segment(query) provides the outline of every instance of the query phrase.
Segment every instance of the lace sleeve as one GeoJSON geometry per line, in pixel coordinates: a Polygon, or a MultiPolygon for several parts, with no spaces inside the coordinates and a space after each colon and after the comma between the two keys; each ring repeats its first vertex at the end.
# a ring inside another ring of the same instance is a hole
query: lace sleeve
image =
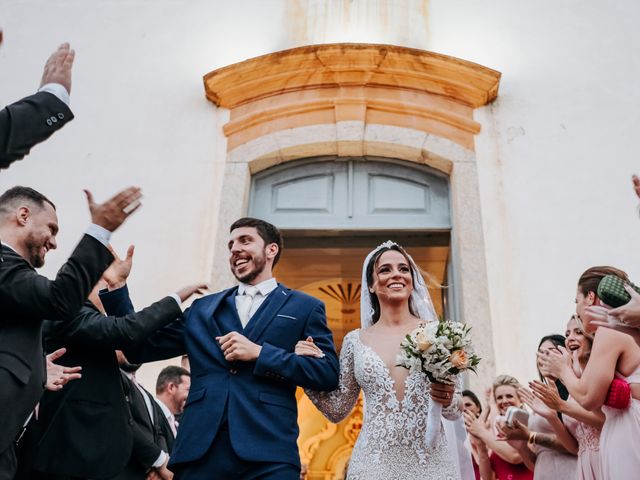
{"type": "Polygon", "coordinates": [[[358,335],[357,330],[345,336],[340,355],[340,367],[339,384],[337,389],[330,392],[323,392],[304,389],[307,395],[324,416],[332,422],[337,423],[347,417],[355,405],[359,395],[360,389],[354,374],[354,348],[353,335],[358,335]]]}
{"type": "Polygon", "coordinates": [[[457,375],[456,384],[455,390],[453,395],[453,399],[450,405],[442,410],[442,415],[445,419],[450,420],[455,420],[461,417],[462,411],[462,388],[463,380],[461,375],[457,375]]]}

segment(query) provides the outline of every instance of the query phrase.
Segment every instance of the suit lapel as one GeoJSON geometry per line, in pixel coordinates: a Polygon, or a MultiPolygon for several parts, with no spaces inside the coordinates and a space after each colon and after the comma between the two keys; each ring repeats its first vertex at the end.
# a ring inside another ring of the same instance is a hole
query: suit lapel
{"type": "Polygon", "coordinates": [[[251,319],[244,330],[243,334],[251,341],[256,342],[288,299],[290,298],[290,293],[287,288],[279,284],[277,288],[270,293],[265,301],[251,319]]]}
{"type": "Polygon", "coordinates": [[[235,287],[224,291],[217,295],[212,295],[212,297],[209,304],[204,307],[204,318],[211,337],[214,338],[221,335],[220,328],[214,319],[214,315],[221,303],[226,298],[234,298],[237,287],[235,287]]]}

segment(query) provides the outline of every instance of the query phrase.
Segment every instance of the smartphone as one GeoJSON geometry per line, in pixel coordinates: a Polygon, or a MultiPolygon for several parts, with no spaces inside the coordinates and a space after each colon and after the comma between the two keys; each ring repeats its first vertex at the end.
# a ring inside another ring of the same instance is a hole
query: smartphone
{"type": "Polygon", "coordinates": [[[505,424],[509,427],[514,427],[514,420],[518,420],[521,425],[528,426],[529,414],[526,410],[516,407],[512,406],[507,409],[505,416],[505,424]]]}

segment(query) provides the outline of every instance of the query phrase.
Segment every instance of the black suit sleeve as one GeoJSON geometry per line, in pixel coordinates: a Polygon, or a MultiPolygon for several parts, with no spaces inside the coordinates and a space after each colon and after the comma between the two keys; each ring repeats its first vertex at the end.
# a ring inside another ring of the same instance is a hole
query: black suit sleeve
{"type": "Polygon", "coordinates": [[[66,104],[49,92],[40,92],[27,97],[0,110],[0,169],[8,168],[11,163],[22,158],[27,155],[32,147],[48,138],[73,118],[73,114],[66,104]]]}
{"type": "MultiPolygon", "coordinates": [[[[186,353],[186,348],[184,344],[185,314],[182,314],[167,326],[154,332],[143,341],[124,351],[125,355],[130,362],[137,363],[143,363],[172,358],[186,353]]],[[[108,314],[117,315],[125,315],[134,310],[129,295],[127,287],[124,287],[119,289],[108,292],[100,292],[100,298],[104,307],[108,314]]]]}
{"type": "Polygon", "coordinates": [[[90,344],[100,348],[124,350],[142,341],[153,332],[163,327],[181,315],[182,311],[176,301],[170,297],[166,297],[136,313],[132,313],[122,316],[106,316],[99,312],[91,303],[87,302],[71,322],[44,322],[44,333],[48,343],[48,351],[64,346],[70,347],[74,346],[85,347],[90,344]]]}
{"type": "Polygon", "coordinates": [[[1,247],[0,262],[0,303],[3,313],[9,318],[39,321],[45,318],[52,320],[68,320],[73,319],[84,303],[93,287],[113,260],[113,256],[104,245],[89,235],[84,236],[70,257],[58,272],[54,281],[36,273],[32,267],[19,255],[6,247],[1,247]]]}
{"type": "Polygon", "coordinates": [[[160,447],[154,443],[153,426],[142,421],[142,418],[148,418],[144,401],[139,392],[135,391],[136,387],[132,383],[121,371],[122,382],[123,388],[131,414],[132,422],[131,427],[133,439],[133,444],[131,454],[131,461],[137,463],[145,469],[149,469],[158,458],[162,451],[160,447]]]}

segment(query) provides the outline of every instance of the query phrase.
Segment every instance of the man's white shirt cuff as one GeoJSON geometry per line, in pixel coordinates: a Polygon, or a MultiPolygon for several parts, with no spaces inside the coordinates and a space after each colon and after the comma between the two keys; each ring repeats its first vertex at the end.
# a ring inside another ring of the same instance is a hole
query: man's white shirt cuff
{"type": "Polygon", "coordinates": [[[110,240],[111,232],[100,226],[96,224],[91,224],[85,232],[88,235],[92,236],[106,247],[108,247],[110,240]]]}
{"type": "Polygon", "coordinates": [[[179,307],[180,306],[182,302],[180,298],[177,293],[174,293],[168,296],[172,297],[177,303],[179,307]]]}
{"type": "Polygon", "coordinates": [[[38,92],[44,91],[53,94],[68,106],[70,105],[70,97],[69,93],[63,85],[56,83],[48,83],[39,88],[38,92]]]}
{"type": "Polygon", "coordinates": [[[168,457],[167,453],[163,451],[162,450],[158,458],[152,465],[152,467],[157,468],[161,467],[165,462],[168,457]]]}

